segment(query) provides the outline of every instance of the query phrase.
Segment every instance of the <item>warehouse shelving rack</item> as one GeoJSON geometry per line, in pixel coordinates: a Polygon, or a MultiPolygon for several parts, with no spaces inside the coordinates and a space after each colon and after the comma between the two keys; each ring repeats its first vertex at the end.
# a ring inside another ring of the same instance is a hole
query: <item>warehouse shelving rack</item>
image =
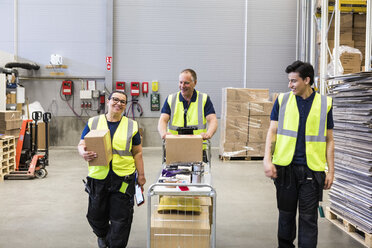
{"type": "MultiPolygon", "coordinates": [[[[346,12],[352,12],[356,13],[360,12],[366,14],[366,31],[365,54],[364,62],[366,71],[371,71],[371,51],[372,39],[371,34],[372,20],[371,16],[372,10],[372,0],[334,0],[334,6],[329,6],[329,0],[299,0],[298,4],[297,23],[297,50],[296,57],[301,60],[310,62],[314,66],[316,71],[319,67],[319,78],[318,85],[321,94],[326,94],[328,76],[327,75],[327,53],[331,53],[328,46],[328,39],[327,41],[329,26],[328,13],[332,13],[332,16],[335,20],[335,28],[334,47],[338,47],[340,44],[340,14],[346,12]],[[317,34],[320,28],[320,50],[317,46],[317,34]],[[317,13],[317,9],[321,9],[321,14],[320,19],[317,13]],[[318,56],[316,55],[320,55],[320,61],[317,60],[318,56]],[[325,23],[328,25],[321,25],[325,23]]],[[[337,72],[339,67],[339,62],[333,59],[335,72],[337,72]]],[[[335,48],[335,57],[339,58],[338,50],[335,48]]]]}

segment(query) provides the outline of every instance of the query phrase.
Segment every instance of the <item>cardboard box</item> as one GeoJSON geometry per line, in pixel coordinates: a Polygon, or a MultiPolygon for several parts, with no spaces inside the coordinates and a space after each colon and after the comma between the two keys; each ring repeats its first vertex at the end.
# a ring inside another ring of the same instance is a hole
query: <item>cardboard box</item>
{"type": "Polygon", "coordinates": [[[222,90],[223,100],[227,102],[235,102],[239,101],[240,102],[261,101],[268,100],[269,98],[269,90],[267,89],[258,89],[238,88],[223,88],[222,90]]]}
{"type": "Polygon", "coordinates": [[[225,129],[239,129],[243,132],[248,131],[248,116],[244,116],[242,117],[230,117],[225,119],[224,125],[225,129]]]}
{"type": "Polygon", "coordinates": [[[245,117],[245,116],[248,117],[249,113],[249,102],[226,102],[226,110],[225,117],[227,118],[232,116],[245,117]]]}
{"type": "Polygon", "coordinates": [[[0,129],[4,130],[8,130],[17,129],[21,128],[22,122],[22,120],[18,119],[20,120],[4,120],[0,121],[0,129]]]}
{"type": "Polygon", "coordinates": [[[265,152],[265,142],[248,142],[247,145],[248,149],[247,152],[247,156],[252,156],[263,157],[265,152]]]}
{"type": "MultiPolygon", "coordinates": [[[[38,122],[38,149],[42,150],[46,149],[46,136],[45,123],[43,122],[38,122]]],[[[33,125],[33,131],[32,136],[33,134],[33,140],[35,136],[35,128],[33,125]]],[[[50,146],[49,138],[48,136],[48,145],[50,146]]],[[[48,128],[49,130],[49,125],[48,128]]],[[[50,134],[49,131],[48,133],[50,134]]]]}
{"type": "Polygon", "coordinates": [[[270,123],[270,116],[250,116],[249,121],[248,140],[248,142],[264,142],[266,141],[266,137],[270,123]]]}
{"type": "Polygon", "coordinates": [[[246,128],[241,129],[231,128],[227,128],[229,129],[225,129],[225,137],[224,142],[228,143],[232,143],[236,142],[240,143],[244,143],[248,141],[248,129],[246,128]]]}
{"type": "Polygon", "coordinates": [[[364,28],[365,31],[366,25],[366,14],[354,14],[353,27],[356,28],[364,28]]]}
{"type": "MultiPolygon", "coordinates": [[[[340,28],[340,40],[352,40],[352,33],[353,35],[352,28],[350,27],[346,28],[340,28]]],[[[328,34],[328,40],[334,40],[335,35],[334,30],[330,30],[328,34]]]]}
{"type": "Polygon", "coordinates": [[[21,118],[21,112],[19,111],[0,111],[0,120],[20,120],[21,118]]]}
{"type": "Polygon", "coordinates": [[[252,115],[270,115],[272,110],[273,104],[272,102],[265,102],[262,101],[258,102],[250,102],[249,105],[249,114],[252,115]]]}
{"type": "Polygon", "coordinates": [[[172,248],[210,248],[210,234],[211,232],[210,227],[208,206],[202,206],[202,212],[198,215],[180,213],[178,214],[160,214],[155,210],[152,215],[151,220],[151,247],[172,248]]]}
{"type": "Polygon", "coordinates": [[[92,130],[85,136],[84,141],[85,139],[86,149],[88,151],[93,151],[97,153],[97,158],[89,162],[89,166],[105,166],[109,164],[112,159],[112,149],[110,132],[107,128],[107,130],[92,130]]]}
{"type": "Polygon", "coordinates": [[[270,116],[268,115],[251,115],[249,118],[249,128],[252,128],[265,129],[269,128],[270,124],[270,116]]]}
{"type": "MultiPolygon", "coordinates": [[[[352,28],[353,24],[353,14],[346,13],[342,13],[341,15],[340,13],[340,28],[352,28]]],[[[334,28],[335,22],[335,18],[333,17],[331,25],[330,30],[333,30],[334,28]]],[[[329,14],[328,17],[328,21],[330,21],[332,16],[332,14],[329,14]]]]}
{"type": "Polygon", "coordinates": [[[342,74],[349,74],[354,73],[361,72],[361,67],[359,66],[355,66],[357,67],[344,67],[344,73],[342,74]]]}
{"type": "Polygon", "coordinates": [[[360,67],[361,65],[361,57],[359,53],[346,53],[346,52],[341,54],[340,59],[341,63],[344,68],[347,67],[360,67]]]}
{"type": "Polygon", "coordinates": [[[219,155],[223,156],[224,157],[246,157],[247,155],[247,148],[246,143],[239,143],[236,142],[232,143],[221,143],[220,146],[220,150],[219,155]]]}
{"type": "Polygon", "coordinates": [[[0,134],[3,134],[16,137],[17,138],[19,137],[20,131],[22,129],[16,129],[8,130],[0,129],[0,134]]]}
{"type": "Polygon", "coordinates": [[[203,153],[203,141],[201,135],[167,135],[165,143],[166,143],[166,163],[168,164],[178,162],[198,162],[202,161],[203,153]]]}

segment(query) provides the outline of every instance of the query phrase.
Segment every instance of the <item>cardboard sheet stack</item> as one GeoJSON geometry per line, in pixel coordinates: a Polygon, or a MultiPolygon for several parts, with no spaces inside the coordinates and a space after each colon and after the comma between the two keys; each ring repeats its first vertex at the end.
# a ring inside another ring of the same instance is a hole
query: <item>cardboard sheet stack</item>
{"type": "Polygon", "coordinates": [[[372,233],[372,144],[372,73],[365,73],[355,74],[349,77],[339,77],[344,81],[332,89],[330,94],[333,98],[334,108],[333,112],[335,127],[334,126],[335,149],[335,181],[330,192],[331,210],[358,228],[366,233],[372,233]]]}
{"type": "Polygon", "coordinates": [[[220,149],[219,153],[220,157],[260,157],[264,156],[265,142],[266,136],[270,122],[270,115],[273,103],[269,99],[269,93],[268,89],[227,88],[222,88],[222,103],[221,122],[220,149]]]}

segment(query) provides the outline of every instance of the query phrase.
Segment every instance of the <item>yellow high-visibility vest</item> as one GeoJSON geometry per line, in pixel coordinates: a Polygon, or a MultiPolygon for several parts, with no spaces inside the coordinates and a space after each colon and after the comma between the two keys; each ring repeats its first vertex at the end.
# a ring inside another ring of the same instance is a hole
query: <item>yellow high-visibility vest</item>
{"type": "MultiPolygon", "coordinates": [[[[316,93],[308,116],[306,121],[305,132],[306,160],[309,168],[314,171],[324,171],[326,164],[326,151],[327,115],[332,106],[332,98],[316,93]]],[[[292,161],[294,154],[297,140],[297,136],[299,124],[299,113],[297,105],[296,96],[291,92],[280,94],[278,98],[279,110],[278,127],[276,137],[276,143],[272,162],[277,165],[284,166],[289,165],[292,161]]]]}
{"type": "MultiPolygon", "coordinates": [[[[197,95],[195,102],[190,102],[190,104],[186,114],[187,126],[196,126],[198,130],[194,130],[193,133],[195,135],[207,132],[206,123],[207,123],[206,119],[204,115],[204,107],[206,103],[207,99],[207,94],[201,93],[198,91],[196,91],[197,95]]],[[[179,127],[184,127],[184,115],[185,111],[183,106],[183,102],[179,100],[180,91],[168,96],[168,103],[171,109],[171,114],[170,119],[168,123],[168,132],[174,134],[178,134],[177,129],[179,127]]]]}
{"type": "MultiPolygon", "coordinates": [[[[135,166],[134,159],[131,152],[132,150],[132,138],[138,131],[138,125],[136,121],[131,120],[126,117],[122,117],[113,137],[112,142],[112,151],[113,155],[112,162],[112,168],[115,173],[119,176],[123,177],[134,173],[136,168],[135,166]]],[[[92,178],[99,179],[105,179],[109,172],[109,164],[105,165],[99,166],[89,166],[89,172],[88,176],[92,178]]],[[[104,114],[90,118],[88,124],[90,130],[101,129],[105,130],[109,129],[108,127],[106,118],[104,114]]]]}

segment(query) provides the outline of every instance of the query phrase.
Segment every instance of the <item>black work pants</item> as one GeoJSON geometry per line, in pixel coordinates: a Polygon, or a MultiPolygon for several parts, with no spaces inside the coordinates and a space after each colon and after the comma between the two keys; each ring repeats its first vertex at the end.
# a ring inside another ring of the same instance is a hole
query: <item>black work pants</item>
{"type": "Polygon", "coordinates": [[[123,248],[127,246],[133,217],[133,210],[134,200],[133,196],[135,191],[134,186],[135,181],[134,174],[123,178],[118,176],[110,170],[109,174],[105,179],[100,180],[87,177],[87,185],[89,188],[89,201],[87,217],[88,221],[92,228],[94,233],[99,237],[106,239],[110,248],[123,248]],[[124,181],[128,186],[125,193],[119,191],[124,181]]]}
{"type": "Polygon", "coordinates": [[[279,210],[278,233],[278,238],[279,248],[286,248],[295,247],[293,243],[296,237],[296,221],[297,205],[298,203],[299,215],[298,242],[298,247],[303,248],[315,248],[317,244],[318,229],[317,222],[318,215],[317,210],[319,205],[319,201],[322,197],[322,191],[324,184],[325,175],[324,172],[315,172],[311,170],[305,165],[298,165],[292,164],[288,166],[276,166],[278,178],[274,180],[277,192],[277,206],[279,210]]]}

